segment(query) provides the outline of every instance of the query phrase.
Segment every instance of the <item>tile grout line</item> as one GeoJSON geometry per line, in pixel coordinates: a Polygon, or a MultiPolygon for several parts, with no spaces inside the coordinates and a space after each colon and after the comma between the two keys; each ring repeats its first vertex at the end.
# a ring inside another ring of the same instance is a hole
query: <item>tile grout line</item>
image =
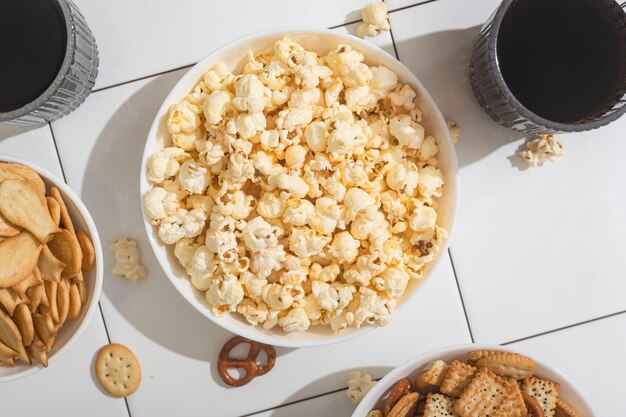
{"type": "MultiPolygon", "coordinates": [[[[190,68],[198,62],[193,62],[195,63],[188,64],[175,68],[154,73],[113,84],[91,90],[91,93],[96,93],[135,82],[158,76],[163,75],[180,70],[190,68]]],[[[424,2],[401,7],[396,9],[388,10],[388,13],[393,13],[434,2],[439,0],[428,0],[424,2]]],[[[362,22],[362,19],[355,20],[328,27],[327,28],[331,30],[350,25],[357,23],[362,22]]],[[[394,41],[394,50],[396,53],[396,58],[399,59],[396,47],[394,41]]],[[[393,39],[393,33],[392,35],[392,41],[393,39]]]]}
{"type": "Polygon", "coordinates": [[[626,314],[626,310],[621,311],[594,318],[580,322],[568,325],[562,327],[532,335],[514,340],[506,342],[500,344],[503,346],[528,340],[535,338],[569,329],[602,320],[621,315],[626,314]]]}
{"type": "MultiPolygon", "coordinates": [[[[64,181],[67,185],[67,181],[62,161],[52,126],[49,121],[48,124],[51,134],[59,163],[64,181]]],[[[100,300],[98,300],[98,307],[105,331],[106,336],[109,343],[111,343],[111,339],[109,333],[106,321],[103,312],[100,300]]],[[[126,397],[123,397],[129,417],[132,417],[129,407],[128,402],[126,397]]]]}
{"type": "Polygon", "coordinates": [[[450,248],[447,249],[448,253],[456,283],[458,292],[460,297],[468,329],[472,343],[475,343],[474,337],[468,316],[465,304],[461,290],[456,270],[451,252],[450,248]]]}

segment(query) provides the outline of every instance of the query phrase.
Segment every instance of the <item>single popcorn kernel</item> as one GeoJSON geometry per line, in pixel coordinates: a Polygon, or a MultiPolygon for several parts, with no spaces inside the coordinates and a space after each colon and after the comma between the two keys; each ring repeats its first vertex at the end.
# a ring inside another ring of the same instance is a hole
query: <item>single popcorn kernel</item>
{"type": "Polygon", "coordinates": [[[368,36],[371,37],[376,36],[381,31],[389,31],[390,27],[387,14],[388,10],[387,6],[383,1],[378,3],[371,3],[366,5],[362,10],[362,15],[363,23],[359,24],[356,30],[357,36],[362,37],[368,36]]]}
{"type": "MultiPolygon", "coordinates": [[[[249,54],[242,74],[232,74],[224,64],[213,65],[189,95],[171,107],[168,124],[171,141],[148,159],[147,177],[152,187],[143,197],[144,211],[163,244],[168,244],[196,290],[202,293],[213,315],[236,314],[254,326],[286,332],[300,332],[324,326],[335,332],[388,323],[397,303],[411,283],[422,278],[426,265],[433,260],[448,235],[438,225],[437,201],[445,190],[444,175],[438,167],[438,139],[422,125],[422,112],[415,103],[416,92],[387,67],[367,65],[363,53],[341,44],[321,56],[284,37],[269,50],[249,54]]],[[[122,241],[116,272],[134,279],[146,273],[138,263],[138,246],[122,241]]],[[[365,7],[363,29],[367,34],[389,29],[384,2],[365,7]]],[[[356,401],[373,381],[359,374],[350,393],[356,401]]]]}

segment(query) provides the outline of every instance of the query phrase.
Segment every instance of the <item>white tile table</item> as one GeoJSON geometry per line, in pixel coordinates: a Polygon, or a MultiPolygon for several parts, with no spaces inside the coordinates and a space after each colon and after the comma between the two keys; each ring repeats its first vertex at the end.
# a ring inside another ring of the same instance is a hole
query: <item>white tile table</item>
{"type": "MultiPolygon", "coordinates": [[[[623,409],[613,402],[626,384],[626,282],[623,278],[626,267],[626,166],[622,162],[626,142],[622,139],[626,118],[598,131],[564,137],[566,156],[538,170],[526,170],[514,154],[525,136],[496,126],[475,102],[467,78],[468,59],[479,27],[500,2],[496,0],[388,0],[392,31],[370,40],[400,59],[423,81],[447,117],[457,120],[464,131],[457,149],[461,167],[461,204],[451,249],[417,294],[414,306],[400,311],[389,326],[336,346],[306,349],[279,349],[275,370],[240,389],[226,388],[216,375],[215,362],[220,347],[232,335],[203,318],[180,297],[160,269],[145,236],[138,196],[139,163],[151,121],[167,92],[193,63],[224,43],[256,31],[281,26],[335,27],[339,31],[354,33],[363,0],[305,2],[288,0],[223,2],[145,0],[121,1],[76,0],[94,31],[102,54],[96,90],[77,111],[50,126],[28,129],[0,126],[0,152],[28,159],[62,175],[81,196],[95,219],[105,247],[119,236],[128,235],[139,241],[150,276],[139,283],[128,283],[106,272],[101,307],[83,337],[54,367],[24,379],[0,386],[1,415],[20,416],[104,415],[113,417],[194,416],[349,416],[353,409],[345,394],[347,371],[359,369],[380,378],[391,368],[420,353],[441,346],[473,341],[503,343],[529,350],[565,372],[587,396],[602,417],[618,417],[623,409]],[[141,361],[144,378],[140,389],[125,401],[106,396],[93,381],[91,366],[96,350],[109,339],[132,347],[141,361]]],[[[112,260],[105,248],[105,272],[112,260]]]]}

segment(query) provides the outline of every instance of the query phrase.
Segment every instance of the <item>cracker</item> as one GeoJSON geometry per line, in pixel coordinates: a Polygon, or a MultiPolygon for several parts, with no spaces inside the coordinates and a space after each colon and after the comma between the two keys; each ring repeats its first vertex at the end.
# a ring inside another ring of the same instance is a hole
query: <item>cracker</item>
{"type": "Polygon", "coordinates": [[[379,410],[372,410],[365,416],[368,417],[383,417],[383,412],[379,410]]]}
{"type": "Polygon", "coordinates": [[[82,304],[86,304],[87,303],[88,295],[86,284],[84,281],[79,281],[81,282],[77,282],[77,285],[79,290],[81,302],[82,304]]]}
{"type": "Polygon", "coordinates": [[[579,416],[572,407],[560,399],[558,399],[556,407],[554,416],[557,417],[579,417],[579,416]]]}
{"type": "Polygon", "coordinates": [[[42,279],[46,281],[50,281],[59,282],[61,278],[61,275],[66,266],[66,264],[56,258],[54,254],[50,250],[49,245],[44,245],[42,249],[41,254],[38,260],[37,266],[41,273],[42,279]]]}
{"type": "Polygon", "coordinates": [[[118,344],[109,344],[101,348],[97,356],[95,365],[97,378],[104,390],[115,397],[125,397],[134,393],[140,385],[141,379],[141,370],[140,365],[132,351],[125,346],[118,344]]]}
{"type": "Polygon", "coordinates": [[[61,209],[59,204],[55,198],[48,196],[46,199],[47,204],[50,215],[53,222],[58,226],[60,225],[61,213],[61,209]]]}
{"type": "Polygon", "coordinates": [[[43,296],[45,293],[44,286],[42,285],[29,288],[26,293],[30,301],[30,306],[31,312],[35,312],[38,308],[42,301],[43,296]]]}
{"type": "Polygon", "coordinates": [[[457,417],[457,416],[453,409],[455,401],[454,399],[448,396],[442,394],[434,393],[429,393],[426,398],[425,408],[424,410],[423,417],[457,417]]]}
{"type": "Polygon", "coordinates": [[[419,398],[419,393],[413,392],[405,395],[397,402],[393,408],[386,417],[413,417],[419,398]]]}
{"type": "Polygon", "coordinates": [[[49,349],[46,348],[46,346],[36,333],[35,333],[33,341],[27,349],[30,355],[41,364],[44,368],[48,366],[48,358],[47,353],[49,349]]]}
{"type": "Polygon", "coordinates": [[[467,358],[468,362],[473,363],[478,361],[483,358],[487,357],[494,354],[501,353],[501,351],[483,350],[472,350],[474,351],[469,351],[467,354],[467,358]]]}
{"type": "Polygon", "coordinates": [[[82,304],[80,296],[80,292],[77,284],[73,282],[70,286],[69,297],[69,308],[67,318],[71,320],[77,318],[80,314],[82,304]]]}
{"type": "Polygon", "coordinates": [[[11,237],[16,235],[20,233],[20,228],[19,228],[7,221],[5,217],[0,214],[0,237],[11,237]]]}
{"type": "Polygon", "coordinates": [[[67,318],[69,312],[70,302],[70,289],[69,285],[65,279],[58,284],[57,295],[57,305],[59,317],[58,326],[61,327],[67,318]]]}
{"type": "Polygon", "coordinates": [[[25,180],[32,184],[36,189],[42,193],[45,193],[46,188],[44,182],[38,173],[32,169],[22,164],[5,162],[0,162],[0,182],[7,180],[25,180]]]}
{"type": "Polygon", "coordinates": [[[384,403],[383,409],[383,413],[386,417],[394,407],[399,400],[405,395],[413,391],[413,388],[411,382],[408,378],[404,378],[397,381],[390,389],[390,391],[384,403]]]}
{"type": "Polygon", "coordinates": [[[22,336],[24,346],[28,346],[32,343],[34,336],[34,327],[32,319],[32,315],[29,307],[25,304],[21,304],[17,306],[13,319],[19,330],[22,336]]]}
{"type": "Polygon", "coordinates": [[[72,278],[72,281],[76,283],[81,282],[84,280],[84,275],[82,269],[81,272],[80,270],[76,276],[72,278]]]}
{"type": "Polygon", "coordinates": [[[24,279],[19,283],[10,288],[16,293],[18,297],[23,298],[27,298],[26,291],[30,288],[39,285],[43,283],[39,270],[36,266],[31,273],[24,279]]]}
{"type": "Polygon", "coordinates": [[[5,218],[11,223],[28,231],[41,242],[45,243],[51,234],[58,232],[59,228],[53,221],[50,215],[45,195],[27,181],[23,180],[6,180],[0,184],[0,211],[5,218]]]}
{"type": "Polygon", "coordinates": [[[52,319],[55,323],[59,322],[57,293],[58,291],[58,283],[49,281],[45,281],[44,284],[45,291],[48,302],[48,307],[39,309],[45,313],[49,312],[52,319]]]}
{"type": "Polygon", "coordinates": [[[82,253],[82,265],[81,267],[82,271],[89,271],[93,266],[95,258],[95,250],[91,240],[87,234],[80,230],[76,231],[76,236],[80,246],[82,253]]]}
{"type": "Polygon", "coordinates": [[[0,343],[0,361],[7,363],[9,360],[18,356],[18,353],[5,344],[1,342],[0,343]]]}
{"type": "Polygon", "coordinates": [[[51,316],[49,313],[42,314],[38,313],[32,314],[32,318],[35,330],[36,333],[44,344],[48,352],[51,348],[57,333],[57,329],[55,326],[51,316]]]}
{"type": "Polygon", "coordinates": [[[0,288],[6,288],[11,287],[19,283],[31,273],[36,265],[41,251],[41,244],[33,235],[26,231],[22,231],[17,235],[0,241],[0,288]]]}
{"type": "Polygon", "coordinates": [[[560,388],[559,384],[551,381],[541,379],[534,376],[529,378],[524,379],[521,384],[522,390],[526,392],[536,399],[543,410],[545,417],[553,417],[554,415],[558,400],[559,388],[560,388]]]}
{"type": "Polygon", "coordinates": [[[60,211],[60,225],[71,232],[75,233],[74,227],[70,216],[68,212],[67,207],[59,191],[56,187],[50,187],[50,195],[59,203],[60,211]]]}
{"type": "Polygon", "coordinates": [[[9,289],[0,289],[0,305],[2,305],[10,316],[13,316],[15,309],[21,300],[13,290],[9,289]]]}
{"type": "Polygon", "coordinates": [[[460,361],[454,360],[450,365],[449,369],[441,384],[441,393],[449,395],[456,398],[460,396],[461,394],[471,381],[476,372],[477,368],[460,361]]]}
{"type": "Polygon", "coordinates": [[[423,394],[437,391],[449,369],[449,365],[441,360],[437,360],[431,365],[430,369],[424,372],[417,377],[415,384],[417,391],[423,394]]]}
{"type": "Polygon", "coordinates": [[[482,417],[486,416],[495,417],[522,417],[526,415],[527,410],[519,388],[515,381],[506,381],[486,368],[481,368],[476,372],[474,377],[463,393],[456,401],[453,407],[456,414],[461,417],[482,417]]]}
{"type": "Polygon", "coordinates": [[[476,363],[476,367],[484,367],[489,369],[498,375],[509,378],[508,377],[520,380],[531,376],[535,373],[537,368],[536,364],[532,359],[525,356],[514,353],[504,352],[498,352],[480,359],[476,363]]]}
{"type": "Polygon", "coordinates": [[[1,308],[0,310],[0,341],[17,352],[21,360],[30,365],[31,363],[30,359],[24,347],[23,340],[18,328],[12,320],[1,308]]]}
{"type": "Polygon", "coordinates": [[[83,256],[79,242],[74,233],[66,229],[61,229],[48,244],[49,249],[55,257],[66,265],[61,274],[61,278],[71,278],[77,275],[81,269],[83,256]]]}

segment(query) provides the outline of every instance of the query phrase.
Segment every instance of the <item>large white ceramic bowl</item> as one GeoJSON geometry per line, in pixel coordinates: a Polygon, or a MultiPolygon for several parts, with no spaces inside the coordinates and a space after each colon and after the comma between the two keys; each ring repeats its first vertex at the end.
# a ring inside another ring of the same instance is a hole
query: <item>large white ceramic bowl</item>
{"type": "MultiPolygon", "coordinates": [[[[53,186],[58,188],[67,207],[70,216],[76,229],[84,232],[91,238],[95,251],[95,265],[89,272],[84,272],[84,280],[87,285],[88,297],[86,305],[82,307],[80,316],[73,320],[67,320],[57,334],[52,349],[48,354],[48,368],[55,367],[54,363],[64,353],[69,350],[73,343],[81,336],[98,307],[98,303],[101,292],[103,280],[103,257],[100,239],[93,219],[85,206],[77,195],[64,181],[45,169],[23,160],[8,156],[0,155],[0,161],[18,163],[29,167],[38,172],[44,181],[48,190],[53,186]]],[[[33,374],[41,370],[46,369],[34,360],[32,365],[27,365],[18,360],[15,367],[0,366],[0,383],[13,380],[33,374]]]]}
{"type": "Polygon", "coordinates": [[[382,409],[382,400],[388,393],[393,385],[399,380],[406,377],[414,381],[420,373],[426,371],[435,360],[442,360],[449,362],[455,359],[464,361],[469,350],[492,350],[514,352],[522,354],[532,358],[537,364],[536,376],[560,383],[559,397],[571,406],[577,412],[580,417],[594,417],[595,415],[590,405],[582,395],[562,373],[548,365],[535,355],[523,351],[512,347],[483,344],[466,344],[440,348],[420,355],[404,363],[391,371],[372,388],[361,401],[351,417],[365,417],[373,409],[377,408],[382,409]]]}
{"type": "MultiPolygon", "coordinates": [[[[148,157],[172,143],[167,131],[166,122],[170,106],[184,98],[202,78],[203,74],[216,63],[223,61],[232,72],[241,73],[249,51],[260,52],[270,50],[274,42],[286,36],[299,43],[307,49],[324,55],[341,43],[348,44],[363,53],[368,65],[384,65],[396,73],[402,82],[410,84],[417,93],[417,103],[423,112],[423,124],[426,130],[437,138],[440,151],[439,160],[446,184],[444,194],[439,207],[439,224],[451,232],[455,217],[455,210],[458,198],[458,168],[453,143],[445,121],[432,98],[420,81],[404,65],[381,49],[354,36],[341,34],[328,30],[306,29],[277,29],[256,34],[237,40],[213,52],[189,70],[166,97],[155,118],[148,136],[142,160],[140,187],[141,198],[152,187],[146,178],[148,157]]],[[[285,333],[280,329],[265,330],[248,324],[243,318],[235,314],[216,317],[210,312],[203,293],[195,290],[173,254],[173,250],[159,240],[156,227],[152,226],[144,212],[145,225],[150,243],[166,275],[184,298],[201,313],[220,326],[236,334],[271,345],[289,347],[300,347],[324,345],[346,340],[368,331],[371,328],[353,329],[337,334],[326,328],[313,328],[303,333],[285,333]]],[[[410,308],[410,297],[418,287],[417,283],[411,283],[399,305],[404,304],[402,308],[410,308]]],[[[438,258],[430,265],[430,269],[446,251],[447,244],[440,252],[438,258]]]]}

